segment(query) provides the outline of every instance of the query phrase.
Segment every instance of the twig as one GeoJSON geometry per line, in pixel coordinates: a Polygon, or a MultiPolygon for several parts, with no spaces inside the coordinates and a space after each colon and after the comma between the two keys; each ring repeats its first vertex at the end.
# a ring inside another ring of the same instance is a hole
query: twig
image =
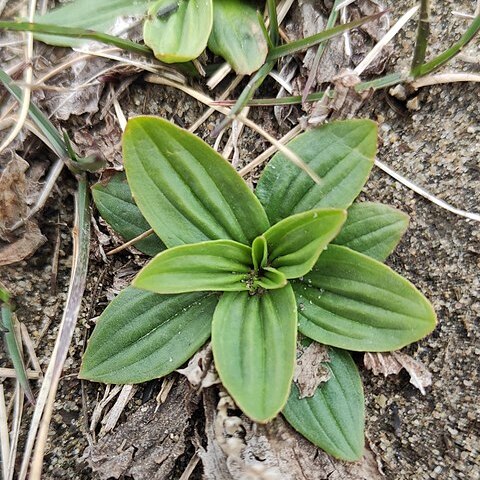
{"type": "Polygon", "coordinates": [[[73,238],[73,262],[67,299],[57,338],[47,371],[39,393],[24,451],[19,480],[25,480],[28,470],[30,458],[35,444],[35,448],[29,480],[38,480],[41,476],[43,458],[54,401],[63,366],[66,358],[78,316],[85,287],[88,263],[90,235],[90,218],[87,181],[84,177],[79,177],[78,186],[78,191],[75,197],[75,225],[72,232],[73,238]]]}
{"type": "MultiPolygon", "coordinates": [[[[272,155],[278,150],[275,146],[271,146],[251,162],[244,167],[238,172],[240,176],[244,176],[251,172],[255,168],[260,165],[264,162],[272,155]]],[[[302,128],[298,125],[292,129],[283,137],[278,141],[284,144],[296,137],[300,132],[301,134],[302,128]]]]}
{"type": "MultiPolygon", "coordinates": [[[[0,378],[17,378],[16,370],[12,368],[8,368],[0,367],[0,378]]],[[[27,378],[32,379],[39,379],[41,375],[41,371],[30,370],[26,370],[26,374],[27,378]]]]}
{"type": "Polygon", "coordinates": [[[438,206],[457,215],[476,221],[480,221],[480,214],[459,209],[438,198],[413,182],[407,179],[395,171],[379,160],[375,160],[375,165],[393,178],[401,183],[405,186],[427,199],[438,206]]]}
{"type": "Polygon", "coordinates": [[[154,229],[149,229],[138,236],[109,251],[108,250],[107,255],[112,255],[124,250],[130,246],[146,238],[154,233],[154,229]]]}
{"type": "Polygon", "coordinates": [[[192,457],[189,462],[187,466],[179,479],[180,480],[189,480],[199,461],[200,461],[200,456],[199,458],[197,451],[192,457]]]}
{"type": "Polygon", "coordinates": [[[424,62],[428,45],[428,39],[430,31],[430,12],[431,8],[430,4],[430,0],[421,0],[420,5],[420,12],[417,31],[417,34],[414,52],[411,69],[411,73],[414,79],[420,75],[420,69],[424,62]]]}

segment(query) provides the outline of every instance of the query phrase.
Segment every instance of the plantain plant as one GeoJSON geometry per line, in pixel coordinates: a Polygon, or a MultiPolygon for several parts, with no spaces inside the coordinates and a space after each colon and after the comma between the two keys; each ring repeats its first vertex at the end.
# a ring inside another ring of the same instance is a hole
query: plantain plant
{"type": "Polygon", "coordinates": [[[103,312],[88,343],[79,377],[105,383],[139,383],[166,375],[183,365],[211,336],[214,360],[221,382],[243,412],[255,422],[268,422],[281,412],[290,424],[309,440],[337,458],[356,460],[363,454],[364,404],[362,386],[357,369],[348,351],[391,351],[412,343],[434,330],[436,319],[431,305],[413,285],[382,263],[398,243],[408,224],[407,216],[387,206],[367,202],[352,204],[368,177],[376,151],[376,124],[368,120],[337,121],[302,134],[287,145],[323,179],[319,185],[278,152],[265,168],[254,194],[227,161],[197,137],[160,118],[138,117],[129,121],[123,139],[125,174],[120,174],[105,185],[94,186],[93,195],[101,215],[128,239],[152,227],[156,235],[139,247],[154,257],[138,274],[131,285],[118,295],[103,312]],[[317,389],[312,397],[300,399],[298,387],[292,381],[296,360],[297,330],[308,339],[328,346],[331,378],[317,389]]]}

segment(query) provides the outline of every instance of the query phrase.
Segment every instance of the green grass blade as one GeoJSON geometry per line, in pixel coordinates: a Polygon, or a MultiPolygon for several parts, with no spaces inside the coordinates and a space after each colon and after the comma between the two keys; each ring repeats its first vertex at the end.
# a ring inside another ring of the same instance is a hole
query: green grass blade
{"type": "Polygon", "coordinates": [[[24,362],[21,353],[19,342],[15,333],[14,320],[13,314],[8,292],[4,289],[0,287],[0,299],[3,303],[1,309],[2,328],[4,332],[4,336],[8,354],[11,360],[17,376],[18,381],[24,390],[27,397],[32,404],[34,404],[35,400],[31,389],[29,383],[24,362]]]}
{"type": "MultiPolygon", "coordinates": [[[[36,105],[30,102],[29,111],[30,116],[37,126],[49,141],[55,152],[60,158],[64,158],[69,157],[68,149],[59,133],[50,121],[40,110],[36,105]]],[[[0,80],[8,91],[17,101],[22,102],[22,91],[5,71],[0,68],[0,80]]]]}
{"type": "Polygon", "coordinates": [[[25,31],[46,34],[54,36],[60,36],[79,39],[90,40],[110,45],[135,53],[151,57],[153,56],[152,50],[148,47],[128,40],[104,33],[92,30],[75,27],[67,27],[49,24],[22,22],[4,21],[0,21],[0,29],[11,31],[25,31]]]}
{"type": "Polygon", "coordinates": [[[276,47],[272,50],[267,57],[267,61],[275,60],[284,56],[299,52],[307,49],[313,46],[335,37],[341,34],[378,18],[386,12],[380,12],[380,13],[362,18],[345,24],[340,25],[316,34],[300,40],[292,42],[288,44],[276,47]]]}
{"type": "Polygon", "coordinates": [[[470,26],[458,41],[448,49],[433,59],[419,67],[417,73],[416,77],[423,76],[431,73],[451,60],[455,56],[473,39],[480,29],[480,15],[477,15],[470,26]]]}

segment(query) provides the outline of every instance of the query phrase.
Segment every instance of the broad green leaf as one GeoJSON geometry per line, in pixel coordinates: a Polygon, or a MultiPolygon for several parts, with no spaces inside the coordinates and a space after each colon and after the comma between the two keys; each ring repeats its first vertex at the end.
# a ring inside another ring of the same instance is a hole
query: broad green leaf
{"type": "Polygon", "coordinates": [[[299,330],[308,337],[321,343],[356,351],[390,351],[399,349],[425,336],[435,328],[436,316],[430,303],[412,284],[385,265],[371,258],[342,246],[329,245],[327,250],[323,252],[313,270],[300,281],[296,281],[293,287],[296,294],[299,307],[299,330]]]}
{"type": "Polygon", "coordinates": [[[365,202],[353,204],[348,210],[348,214],[347,219],[340,232],[333,242],[333,243],[346,246],[353,250],[357,251],[380,261],[384,261],[396,247],[408,226],[409,218],[405,213],[388,206],[377,203],[365,202]]]}
{"type": "Polygon", "coordinates": [[[213,27],[208,42],[209,49],[216,54],[222,56],[238,74],[250,74],[257,70],[264,64],[268,49],[267,41],[260,25],[255,7],[246,0],[218,0],[213,2],[213,27]]]}
{"type": "Polygon", "coordinates": [[[158,0],[153,3],[148,10],[148,15],[144,24],[144,41],[154,52],[155,56],[160,60],[167,63],[185,62],[197,58],[207,46],[207,42],[212,28],[213,18],[212,0],[158,0]]]}
{"type": "Polygon", "coordinates": [[[218,240],[174,247],[159,254],[142,269],[133,281],[133,286],[146,290],[163,294],[180,293],[196,291],[232,291],[247,290],[247,276],[252,271],[251,248],[239,243],[228,240],[218,240]]]}
{"type": "Polygon", "coordinates": [[[252,244],[252,259],[254,268],[257,272],[261,268],[267,266],[268,256],[268,252],[267,243],[265,238],[263,235],[256,238],[255,239],[252,244]]]}
{"type": "Polygon", "coordinates": [[[361,190],[373,165],[377,141],[377,128],[375,123],[369,120],[348,120],[333,122],[300,135],[289,143],[288,147],[292,150],[320,176],[322,183],[317,185],[310,177],[291,162],[281,153],[277,153],[268,164],[258,182],[256,193],[266,211],[271,223],[275,223],[282,219],[294,214],[313,209],[330,207],[343,209],[348,208],[361,190]]]}
{"type": "Polygon", "coordinates": [[[364,400],[362,384],[357,368],[350,355],[345,351],[329,348],[330,362],[322,364],[331,372],[330,379],[319,386],[313,397],[300,399],[298,387],[294,384],[283,414],[289,423],[300,433],[311,442],[334,457],[349,461],[355,461],[362,457],[364,448],[364,400]]]}
{"type": "MultiPolygon", "coordinates": [[[[112,29],[121,16],[125,16],[142,15],[146,13],[149,4],[149,0],[138,0],[134,1],[130,0],[75,0],[40,16],[36,15],[34,21],[46,24],[58,25],[64,27],[79,27],[106,33],[112,29]]],[[[35,34],[35,38],[51,45],[70,47],[78,46],[85,42],[85,40],[74,39],[66,37],[46,35],[47,34],[35,34]]]]}
{"type": "Polygon", "coordinates": [[[215,310],[212,328],[212,345],[216,368],[224,386],[242,411],[253,420],[259,422],[266,422],[275,417],[284,406],[288,398],[295,365],[297,318],[295,299],[292,288],[288,285],[278,290],[270,290],[262,295],[251,295],[247,292],[230,292],[224,293],[215,310]]]}
{"type": "Polygon", "coordinates": [[[345,210],[331,209],[317,209],[290,216],[271,227],[263,235],[267,241],[269,264],[284,274],[288,279],[301,277],[310,271],[323,250],[338,233],[347,216],[345,210]]]}
{"type": "Polygon", "coordinates": [[[163,119],[152,117],[138,117],[129,121],[123,138],[124,160],[128,180],[134,199],[150,225],[168,247],[217,239],[231,239],[248,245],[269,227],[268,219],[258,200],[230,164],[204,142],[195,136],[163,119]]]}
{"type": "Polygon", "coordinates": [[[143,382],[166,375],[179,367],[186,361],[206,342],[210,335],[213,313],[219,297],[211,293],[192,293],[176,295],[160,295],[128,287],[113,300],[99,318],[94,331],[89,340],[80,371],[80,378],[106,383],[126,384],[143,382]]]}
{"type": "MultiPolygon", "coordinates": [[[[151,228],[134,202],[124,172],[119,172],[110,178],[107,184],[98,183],[92,187],[92,194],[97,208],[104,219],[113,229],[127,241],[137,237],[151,228]]],[[[136,243],[134,246],[147,255],[153,256],[166,248],[156,234],[153,234],[148,237],[136,243]]]]}

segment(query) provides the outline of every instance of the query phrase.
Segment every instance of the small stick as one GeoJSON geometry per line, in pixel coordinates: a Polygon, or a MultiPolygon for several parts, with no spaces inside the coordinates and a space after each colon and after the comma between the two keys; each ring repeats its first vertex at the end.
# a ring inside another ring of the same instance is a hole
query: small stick
{"type": "Polygon", "coordinates": [[[117,253],[138,242],[139,241],[144,239],[154,233],[154,229],[149,229],[138,236],[119,246],[107,252],[107,255],[112,255],[117,253]]]}
{"type": "MultiPolygon", "coordinates": [[[[1,367],[0,370],[0,378],[17,378],[17,375],[15,369],[11,368],[7,368],[1,367]]],[[[33,370],[26,370],[26,375],[28,379],[39,379],[41,376],[41,372],[33,370]]]]}

